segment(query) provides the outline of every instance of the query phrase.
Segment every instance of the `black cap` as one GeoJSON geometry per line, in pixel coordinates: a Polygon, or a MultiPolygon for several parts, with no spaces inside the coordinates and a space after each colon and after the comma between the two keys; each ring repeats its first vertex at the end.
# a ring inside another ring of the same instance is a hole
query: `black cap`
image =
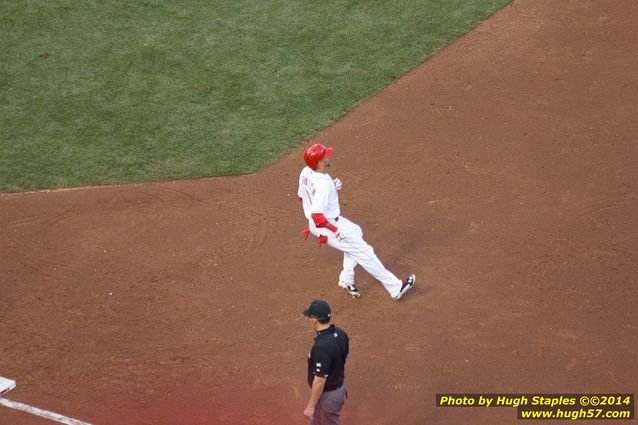
{"type": "Polygon", "coordinates": [[[331,315],[331,310],[329,305],[326,301],[317,299],[312,301],[308,309],[304,310],[303,315],[321,320],[330,319],[331,315]]]}

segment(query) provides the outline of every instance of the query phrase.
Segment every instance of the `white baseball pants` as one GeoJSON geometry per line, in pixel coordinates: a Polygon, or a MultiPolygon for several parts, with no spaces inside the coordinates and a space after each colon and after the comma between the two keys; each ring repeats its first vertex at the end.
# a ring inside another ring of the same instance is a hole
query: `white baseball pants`
{"type": "MultiPolygon", "coordinates": [[[[328,244],[332,247],[344,253],[343,264],[343,269],[338,280],[350,284],[355,284],[355,266],[360,265],[371,275],[377,280],[381,282],[392,298],[399,295],[402,284],[401,280],[388,270],[385,267],[375,254],[373,249],[363,238],[363,233],[360,226],[341,216],[338,220],[332,223],[337,227],[343,236],[343,240],[338,240],[334,233],[323,228],[320,233],[328,236],[328,244]]],[[[319,234],[311,219],[310,224],[311,232],[317,237],[319,234]]]]}

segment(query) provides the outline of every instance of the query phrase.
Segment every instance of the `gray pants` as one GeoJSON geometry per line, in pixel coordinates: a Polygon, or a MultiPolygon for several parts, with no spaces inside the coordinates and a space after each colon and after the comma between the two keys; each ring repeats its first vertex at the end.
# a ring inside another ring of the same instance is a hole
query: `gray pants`
{"type": "Polygon", "coordinates": [[[313,418],[310,422],[310,425],[339,425],[340,421],[340,412],[345,400],[345,384],[338,389],[333,391],[323,393],[318,402],[315,408],[313,418]]]}

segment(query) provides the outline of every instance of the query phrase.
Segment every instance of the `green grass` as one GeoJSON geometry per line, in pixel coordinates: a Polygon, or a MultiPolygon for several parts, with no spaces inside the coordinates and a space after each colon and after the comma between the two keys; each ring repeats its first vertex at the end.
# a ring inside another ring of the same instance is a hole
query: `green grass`
{"type": "Polygon", "coordinates": [[[241,174],[259,170],[322,129],[509,2],[505,0],[482,0],[306,1],[288,0],[182,1],[0,0],[0,193],[48,188],[241,174]]]}

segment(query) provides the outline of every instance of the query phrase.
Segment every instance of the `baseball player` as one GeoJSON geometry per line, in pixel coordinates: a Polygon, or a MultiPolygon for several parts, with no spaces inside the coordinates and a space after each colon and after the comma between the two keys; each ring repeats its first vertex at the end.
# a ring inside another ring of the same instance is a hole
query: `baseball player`
{"type": "Polygon", "coordinates": [[[309,232],[318,237],[320,245],[327,244],[336,249],[343,252],[343,269],[340,275],[338,285],[355,298],[359,297],[360,293],[355,284],[355,266],[360,265],[377,280],[381,282],[392,298],[396,300],[400,299],[415,283],[415,275],[411,274],[406,278],[402,280],[386,269],[374,252],[373,248],[364,240],[361,228],[356,224],[341,216],[338,193],[342,186],[340,179],[333,180],[327,172],[330,162],[330,157],[333,153],[333,148],[318,144],[314,144],[307,149],[304,154],[304,159],[307,166],[300,172],[298,195],[299,199],[302,203],[304,212],[309,224],[305,232],[306,239],[309,232]]]}

